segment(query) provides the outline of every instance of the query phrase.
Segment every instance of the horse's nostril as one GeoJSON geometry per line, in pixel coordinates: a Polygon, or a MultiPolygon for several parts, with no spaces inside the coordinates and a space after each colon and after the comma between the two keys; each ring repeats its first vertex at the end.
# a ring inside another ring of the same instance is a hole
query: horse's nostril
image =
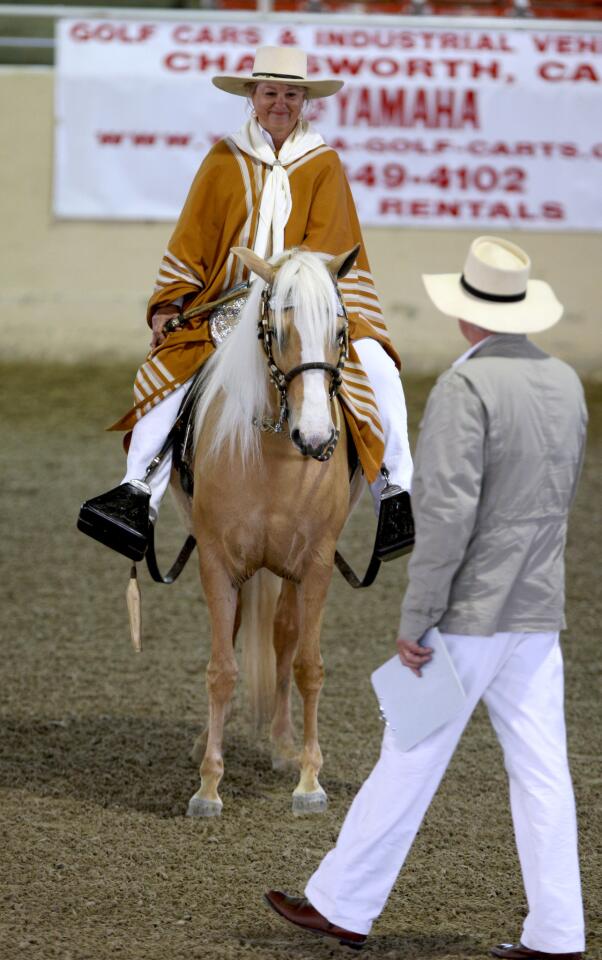
{"type": "Polygon", "coordinates": [[[295,445],[299,445],[301,442],[301,436],[299,428],[294,428],[291,432],[290,436],[292,441],[295,445]]]}

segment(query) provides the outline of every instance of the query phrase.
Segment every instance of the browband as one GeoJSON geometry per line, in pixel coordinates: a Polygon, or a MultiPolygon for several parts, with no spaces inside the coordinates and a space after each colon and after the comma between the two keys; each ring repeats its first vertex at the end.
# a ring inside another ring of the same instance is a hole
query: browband
{"type": "Polygon", "coordinates": [[[472,295],[481,299],[492,302],[503,302],[501,303],[518,302],[524,300],[527,294],[526,291],[516,294],[512,294],[504,295],[487,293],[476,288],[467,282],[463,274],[460,276],[460,282],[466,291],[472,295]]]}

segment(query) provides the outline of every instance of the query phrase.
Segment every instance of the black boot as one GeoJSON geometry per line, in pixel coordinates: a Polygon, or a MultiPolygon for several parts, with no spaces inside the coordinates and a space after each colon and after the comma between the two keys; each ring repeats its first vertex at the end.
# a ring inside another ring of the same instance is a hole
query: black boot
{"type": "Polygon", "coordinates": [[[148,544],[150,520],[149,512],[150,498],[150,487],[143,481],[122,484],[101,495],[83,503],[77,521],[78,529],[133,561],[140,561],[144,556],[148,544]]]}

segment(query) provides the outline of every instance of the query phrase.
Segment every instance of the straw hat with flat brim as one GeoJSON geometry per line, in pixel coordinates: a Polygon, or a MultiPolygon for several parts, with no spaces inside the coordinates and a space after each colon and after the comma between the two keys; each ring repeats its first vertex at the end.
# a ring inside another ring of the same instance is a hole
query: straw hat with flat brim
{"type": "Polygon", "coordinates": [[[429,274],[421,276],[432,302],[443,314],[463,320],[493,332],[527,334],[542,331],[551,327],[560,320],[564,309],[551,288],[545,281],[529,279],[531,262],[525,251],[509,241],[485,235],[474,240],[470,247],[462,274],[429,274]]]}
{"type": "Polygon", "coordinates": [[[332,79],[308,79],[307,74],[307,55],[302,49],[291,47],[265,46],[257,49],[252,73],[248,75],[226,75],[213,77],[212,81],[215,86],[228,93],[245,97],[249,96],[248,84],[257,82],[270,81],[305,87],[308,99],[314,99],[333,95],[344,86],[343,81],[332,79]]]}

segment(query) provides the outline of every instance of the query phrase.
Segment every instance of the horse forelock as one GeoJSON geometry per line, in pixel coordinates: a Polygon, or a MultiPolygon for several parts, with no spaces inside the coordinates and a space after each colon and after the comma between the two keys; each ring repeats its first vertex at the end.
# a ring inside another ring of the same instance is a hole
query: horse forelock
{"type": "Polygon", "coordinates": [[[290,310],[294,311],[294,322],[304,341],[319,346],[332,342],[336,339],[337,317],[337,297],[332,279],[320,255],[300,249],[291,252],[291,256],[276,263],[277,272],[273,286],[271,300],[275,328],[277,336],[286,332],[291,322],[290,310]]]}

